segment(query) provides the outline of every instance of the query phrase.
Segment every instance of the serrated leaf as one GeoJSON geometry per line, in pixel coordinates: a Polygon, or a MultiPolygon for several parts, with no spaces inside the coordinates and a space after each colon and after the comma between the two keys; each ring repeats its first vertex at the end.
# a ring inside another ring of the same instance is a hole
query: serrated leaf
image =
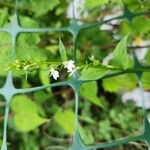
{"type": "MultiPolygon", "coordinates": [[[[23,60],[30,60],[41,61],[39,60],[43,61],[47,59],[46,53],[44,53],[44,50],[39,47],[38,46],[38,45],[40,42],[41,41],[40,36],[38,33],[33,33],[29,34],[27,33],[23,33],[21,34],[20,34],[17,40],[17,46],[15,55],[16,59],[23,60]]],[[[20,18],[20,22],[23,27],[25,26],[26,27],[38,27],[38,23],[34,20],[28,17],[21,16],[20,18]]]]}
{"type": "Polygon", "coordinates": [[[64,110],[66,111],[59,111],[55,114],[54,118],[58,125],[59,124],[66,132],[67,133],[71,135],[75,134],[74,133],[74,124],[75,116],[73,111],[69,110],[64,110]]]}
{"type": "Polygon", "coordinates": [[[116,47],[113,53],[113,57],[112,61],[113,65],[123,69],[131,68],[133,67],[133,63],[130,57],[128,56],[127,51],[127,36],[123,38],[116,47]]]}
{"type": "Polygon", "coordinates": [[[60,38],[59,40],[59,49],[62,61],[67,61],[67,56],[65,47],[62,42],[60,38]]]}
{"type": "Polygon", "coordinates": [[[15,59],[23,60],[28,61],[43,61],[47,59],[47,56],[44,50],[44,49],[41,48],[37,45],[39,44],[41,39],[40,40],[40,35],[36,33],[30,33],[32,34],[24,33],[22,34],[20,34],[17,40],[17,46],[16,48],[15,59]]]}
{"type": "Polygon", "coordinates": [[[123,90],[127,91],[132,89],[136,87],[137,81],[135,76],[131,74],[124,74],[126,75],[122,75],[109,78],[103,80],[102,84],[105,91],[113,92],[117,92],[119,90],[123,90]]]}
{"type": "Polygon", "coordinates": [[[32,100],[25,96],[19,96],[21,95],[13,97],[11,104],[11,108],[14,113],[15,113],[14,118],[14,122],[17,128],[22,131],[25,132],[29,132],[27,131],[33,130],[44,123],[49,121],[49,119],[43,118],[39,115],[39,109],[38,107],[32,100]]]}
{"type": "MultiPolygon", "coordinates": [[[[40,36],[38,33],[33,33],[29,34],[27,33],[24,33],[20,34],[17,40],[17,44],[15,56],[16,57],[15,59],[23,60],[28,61],[34,60],[35,61],[43,61],[47,59],[47,56],[45,52],[44,54],[44,50],[39,47],[38,45],[40,42],[41,41],[40,36]]],[[[33,27],[38,26],[37,22],[32,19],[31,19],[27,17],[22,17],[21,16],[20,21],[23,27],[24,26],[29,27],[33,27]]]]}
{"type": "Polygon", "coordinates": [[[102,67],[103,66],[97,65],[96,66],[92,66],[84,68],[81,72],[80,80],[95,80],[99,79],[103,76],[105,75],[105,74],[108,70],[107,69],[102,67]]]}
{"type": "Polygon", "coordinates": [[[85,7],[89,9],[91,9],[97,6],[108,3],[110,1],[108,0],[86,0],[85,3],[85,7]]]}
{"type": "Polygon", "coordinates": [[[101,99],[97,96],[98,88],[96,82],[97,81],[93,81],[91,82],[85,83],[81,86],[80,90],[81,96],[85,98],[87,100],[98,106],[102,107],[103,106],[101,102],[101,99]]]}
{"type": "Polygon", "coordinates": [[[41,61],[45,61],[47,58],[46,54],[43,52],[45,51],[39,48],[35,45],[32,45],[30,46],[26,44],[21,46],[20,44],[16,49],[16,52],[15,59],[23,60],[28,61],[39,61],[37,62],[41,61]]]}

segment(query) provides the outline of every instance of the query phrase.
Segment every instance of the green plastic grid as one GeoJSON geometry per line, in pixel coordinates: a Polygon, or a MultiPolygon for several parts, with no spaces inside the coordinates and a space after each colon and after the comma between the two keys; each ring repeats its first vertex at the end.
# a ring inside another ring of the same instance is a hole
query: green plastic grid
{"type": "MultiPolygon", "coordinates": [[[[102,144],[89,145],[85,145],[82,141],[78,132],[78,110],[79,96],[79,92],[80,86],[86,82],[91,82],[89,81],[83,81],[79,80],[79,75],[76,71],[70,80],[59,82],[52,84],[30,88],[24,89],[16,89],[13,83],[13,77],[11,71],[8,74],[4,85],[0,90],[0,94],[4,96],[6,103],[5,114],[4,125],[3,136],[3,140],[1,150],[7,150],[7,127],[9,114],[10,104],[11,100],[14,95],[19,94],[28,93],[44,89],[50,87],[55,87],[67,85],[71,86],[73,88],[75,95],[75,129],[74,133],[73,142],[69,150],[96,150],[102,148],[107,148],[120,145],[122,144],[126,144],[132,141],[143,141],[148,145],[149,149],[150,150],[150,124],[147,117],[147,113],[144,101],[145,101],[144,92],[142,85],[141,78],[140,78],[143,71],[148,71],[150,70],[150,66],[141,66],[134,54],[134,64],[137,68],[135,70],[131,70],[121,71],[116,73],[106,74],[102,77],[99,79],[103,79],[123,74],[128,73],[132,73],[136,74],[137,77],[139,82],[139,86],[141,90],[141,98],[143,106],[144,117],[143,124],[143,133],[137,136],[131,136],[127,138],[115,140],[115,141],[110,142],[102,144]]],[[[16,42],[17,35],[20,33],[26,32],[30,33],[37,32],[37,33],[42,32],[68,32],[72,34],[73,42],[74,42],[73,57],[73,58],[76,63],[76,48],[78,35],[80,31],[85,29],[92,28],[105,23],[109,22],[113,20],[119,20],[126,19],[130,22],[134,17],[142,15],[150,14],[150,11],[144,12],[135,13],[131,13],[126,6],[125,4],[124,7],[124,13],[123,15],[106,20],[99,21],[94,23],[78,25],[77,21],[75,18],[74,11],[73,14],[73,18],[70,22],[69,26],[61,28],[23,28],[19,26],[18,19],[17,9],[18,5],[18,0],[16,0],[15,10],[14,13],[13,18],[9,26],[4,28],[0,28],[0,32],[6,32],[10,34],[11,36],[11,44],[10,57],[10,61],[13,62],[14,58],[14,54],[16,42]]],[[[72,0],[73,6],[74,8],[74,3],[72,0]]]]}

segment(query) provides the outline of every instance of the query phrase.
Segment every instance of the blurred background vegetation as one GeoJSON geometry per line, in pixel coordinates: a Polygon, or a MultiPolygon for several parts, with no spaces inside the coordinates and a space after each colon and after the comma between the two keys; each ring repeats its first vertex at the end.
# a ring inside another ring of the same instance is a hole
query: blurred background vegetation
{"type": "MultiPolygon", "coordinates": [[[[28,94],[14,96],[12,101],[8,127],[8,149],[13,150],[52,150],[67,149],[71,144],[74,131],[74,92],[70,87],[66,86],[67,87],[52,88],[28,94]]],[[[138,82],[135,75],[127,74],[99,81],[90,82],[85,84],[80,88],[79,115],[79,131],[82,139],[85,144],[101,143],[132,135],[138,134],[142,132],[143,118],[143,112],[141,108],[140,97],[138,90],[138,82]]],[[[91,55],[95,55],[95,59],[107,65],[111,57],[112,52],[119,41],[125,36],[129,34],[132,42],[128,43],[128,50],[129,54],[135,52],[141,63],[146,64],[150,64],[150,53],[149,49],[150,45],[150,15],[137,16],[131,20],[117,20],[88,29],[83,30],[79,34],[77,42],[77,62],[86,63],[91,55]]],[[[21,33],[17,38],[17,44],[15,48],[15,60],[20,60],[24,62],[45,61],[60,61],[60,56],[58,48],[59,37],[63,42],[67,51],[68,57],[72,60],[73,52],[72,54],[73,46],[72,35],[65,32],[56,32],[52,33],[49,32],[45,33],[21,33]]],[[[40,28],[52,27],[56,28],[68,26],[72,17],[72,3],[68,0],[19,0],[18,15],[19,13],[19,23],[21,27],[32,28],[40,28]]],[[[123,14],[123,5],[122,0],[75,0],[75,16],[79,24],[88,23],[93,23],[97,21],[111,18],[123,14]]],[[[44,85],[55,82],[49,75],[49,71],[45,65],[42,65],[41,68],[36,69],[28,73],[28,76],[26,80],[26,73],[22,71],[13,71],[14,81],[15,88],[24,88],[35,87],[40,85],[44,85]]],[[[0,32],[0,87],[4,86],[7,72],[7,67],[9,63],[9,52],[11,48],[11,37],[8,33],[0,32]]],[[[4,27],[9,24],[13,14],[15,5],[14,0],[0,0],[0,27],[4,27]]],[[[142,12],[150,10],[150,0],[125,0],[124,2],[129,10],[134,13],[137,12],[142,12]]],[[[146,143],[137,142],[132,142],[126,145],[108,149],[111,150],[126,150],[130,149],[139,150],[143,150],[147,149],[146,143]]],[[[0,100],[0,144],[1,146],[2,138],[4,117],[5,101],[1,95],[0,100]]],[[[150,73],[143,73],[142,79],[147,100],[150,100],[149,89],[150,91],[150,73]]],[[[65,71],[62,71],[60,81],[67,79],[65,71]]],[[[148,101],[146,103],[148,110],[150,107],[150,102],[148,101]]]]}

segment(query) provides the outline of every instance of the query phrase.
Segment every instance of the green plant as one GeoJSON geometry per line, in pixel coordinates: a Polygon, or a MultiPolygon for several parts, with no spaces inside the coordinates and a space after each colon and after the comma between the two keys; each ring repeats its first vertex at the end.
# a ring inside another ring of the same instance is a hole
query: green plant
{"type": "MultiPolygon", "coordinates": [[[[137,0],[132,1],[130,0],[122,2],[113,0],[109,5],[107,0],[95,1],[86,0],[85,5],[90,16],[85,19],[88,23],[84,23],[80,25],[77,19],[73,18],[68,26],[69,20],[64,18],[64,11],[69,3],[64,0],[62,2],[58,1],[39,1],[40,6],[37,8],[37,2],[33,0],[26,1],[20,0],[17,6],[12,2],[0,2],[3,5],[0,22],[1,27],[0,31],[5,31],[0,34],[1,43],[3,47],[3,51],[1,51],[0,67],[1,83],[0,94],[5,97],[5,102],[2,98],[2,108],[6,107],[3,137],[2,150],[6,150],[6,145],[10,145],[10,149],[19,149],[24,150],[33,149],[65,149],[70,147],[74,150],[79,149],[94,149],[105,148],[122,144],[126,144],[132,141],[145,140],[149,145],[149,125],[143,97],[143,110],[135,108],[135,104],[131,103],[123,104],[120,99],[120,95],[112,94],[107,96],[108,92],[128,91],[134,89],[139,84],[141,90],[141,95],[143,95],[143,88],[148,91],[150,87],[149,80],[149,71],[150,67],[149,50],[143,62],[138,61],[136,55],[131,51],[127,52],[127,47],[135,49],[137,47],[132,47],[130,43],[139,36],[149,39],[148,30],[149,32],[149,1],[142,2],[137,0]],[[110,19],[90,23],[99,14],[99,10],[103,10],[103,6],[99,9],[94,9],[98,4],[101,6],[106,3],[108,8],[104,9],[104,12],[112,13],[111,10],[115,4],[124,6],[124,11],[123,15],[110,19]],[[123,19],[117,28],[118,32],[112,33],[101,31],[95,27],[117,19],[123,19]],[[116,47],[112,54],[112,58],[107,65],[102,63],[102,59],[111,52],[114,47],[116,47]],[[10,115],[8,133],[8,143],[6,143],[6,132],[9,110],[10,106],[12,111],[10,115]],[[137,135],[137,130],[141,128],[143,117],[145,130],[141,135],[137,135]],[[117,45],[113,45],[112,37],[117,35],[120,37],[117,45]],[[12,17],[11,12],[18,6],[19,18],[16,14],[12,17]],[[110,141],[120,138],[131,135],[136,136],[113,142],[110,141]],[[99,44],[109,46],[108,43],[112,44],[109,51],[105,48],[99,47],[99,44]],[[105,144],[93,145],[96,143],[101,143],[107,141],[111,142],[105,144]],[[72,39],[68,33],[64,34],[60,32],[69,32],[73,38],[72,39]],[[10,26],[7,25],[10,17],[10,26]],[[91,146],[85,146],[84,144],[91,144],[91,146]],[[7,57],[10,53],[10,59],[7,57]],[[53,22],[49,22],[50,18],[53,22]],[[7,80],[3,79],[7,76],[7,80]],[[51,26],[56,28],[49,28],[51,26]]],[[[143,149],[146,147],[140,143],[132,142],[128,147],[132,149],[143,149]]],[[[3,121],[4,110],[0,111],[3,121]]],[[[121,145],[118,149],[124,149],[121,145]]]]}

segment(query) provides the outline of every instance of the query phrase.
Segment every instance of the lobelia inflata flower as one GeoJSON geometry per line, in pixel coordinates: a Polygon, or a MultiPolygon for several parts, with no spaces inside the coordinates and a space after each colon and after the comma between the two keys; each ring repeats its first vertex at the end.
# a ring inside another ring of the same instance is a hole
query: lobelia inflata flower
{"type": "Polygon", "coordinates": [[[68,60],[70,61],[66,61],[63,63],[64,67],[65,68],[66,68],[68,73],[70,73],[69,77],[70,76],[75,72],[75,65],[73,60],[68,60]]]}
{"type": "Polygon", "coordinates": [[[52,68],[50,70],[50,76],[54,76],[53,77],[56,81],[59,76],[59,73],[56,69],[52,68]]]}

